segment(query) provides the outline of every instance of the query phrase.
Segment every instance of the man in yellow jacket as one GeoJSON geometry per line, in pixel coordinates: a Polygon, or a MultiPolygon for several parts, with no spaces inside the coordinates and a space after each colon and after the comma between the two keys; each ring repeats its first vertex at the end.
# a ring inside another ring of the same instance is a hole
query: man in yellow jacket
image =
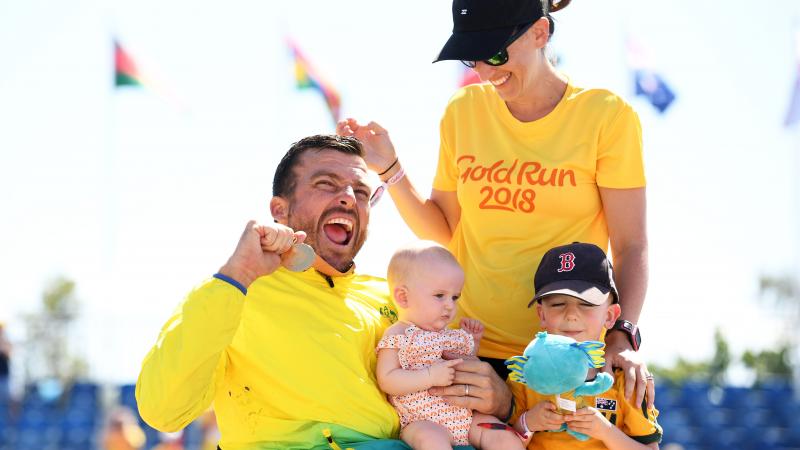
{"type": "MultiPolygon", "coordinates": [[[[377,385],[374,372],[376,361],[375,346],[386,328],[398,318],[383,279],[354,274],[353,259],[366,239],[371,195],[361,144],[353,138],[321,135],[301,139],[290,148],[276,170],[270,207],[275,224],[249,222],[233,254],[217,273],[194,289],[164,326],[157,341],[145,358],[135,391],[141,417],[154,428],[173,432],[188,425],[213,403],[221,434],[220,446],[222,450],[354,448],[359,449],[407,449],[396,438],[399,426],[397,415],[377,385]],[[317,253],[311,269],[293,273],[281,265],[294,243],[306,241],[317,253]]],[[[509,412],[511,395],[486,363],[466,361],[458,366],[456,385],[439,390],[449,401],[503,417],[509,412]]]]}

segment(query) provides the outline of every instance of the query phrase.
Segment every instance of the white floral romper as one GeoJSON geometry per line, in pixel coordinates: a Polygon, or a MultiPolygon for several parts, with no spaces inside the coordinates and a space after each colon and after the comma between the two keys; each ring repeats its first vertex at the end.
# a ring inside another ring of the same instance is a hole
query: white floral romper
{"type": "MultiPolygon", "coordinates": [[[[399,350],[398,355],[401,367],[406,370],[418,370],[423,369],[443,360],[442,355],[444,351],[468,355],[473,353],[474,347],[473,337],[463,329],[447,329],[437,332],[423,330],[412,324],[402,334],[386,336],[379,342],[377,348],[395,348],[399,350]]],[[[425,390],[403,395],[390,395],[389,400],[397,411],[403,428],[412,422],[426,420],[442,425],[451,432],[453,442],[457,445],[468,445],[468,435],[472,414],[469,409],[449,405],[439,396],[434,396],[425,390]]]]}

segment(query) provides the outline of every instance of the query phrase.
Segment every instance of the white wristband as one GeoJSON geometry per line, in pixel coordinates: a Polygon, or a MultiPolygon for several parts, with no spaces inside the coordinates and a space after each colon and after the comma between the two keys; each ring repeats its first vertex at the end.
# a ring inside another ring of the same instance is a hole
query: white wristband
{"type": "Polygon", "coordinates": [[[528,411],[522,413],[519,419],[520,428],[522,428],[523,432],[521,438],[524,438],[525,443],[530,440],[534,433],[534,432],[529,429],[527,425],[526,419],[526,415],[528,411]]]}
{"type": "Polygon", "coordinates": [[[397,183],[405,177],[405,170],[401,167],[394,175],[379,185],[369,200],[370,207],[374,207],[378,202],[388,188],[388,187],[397,183]]]}
{"type": "Polygon", "coordinates": [[[388,186],[394,185],[404,178],[405,174],[404,168],[401,167],[398,171],[398,172],[388,179],[383,182],[388,186]]]}

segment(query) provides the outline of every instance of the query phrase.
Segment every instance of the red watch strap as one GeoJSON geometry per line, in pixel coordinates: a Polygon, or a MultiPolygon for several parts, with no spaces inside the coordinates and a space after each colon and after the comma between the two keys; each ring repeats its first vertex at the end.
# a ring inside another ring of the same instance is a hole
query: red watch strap
{"type": "Polygon", "coordinates": [[[638,351],[641,341],[640,333],[637,325],[636,325],[631,322],[626,320],[620,319],[615,322],[611,330],[617,330],[621,331],[625,333],[634,351],[638,351]]]}

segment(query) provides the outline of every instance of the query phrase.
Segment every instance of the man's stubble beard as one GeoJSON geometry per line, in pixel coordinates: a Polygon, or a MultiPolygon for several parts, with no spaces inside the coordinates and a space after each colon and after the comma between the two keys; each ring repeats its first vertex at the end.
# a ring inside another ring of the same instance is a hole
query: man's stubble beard
{"type": "MultiPolygon", "coordinates": [[[[355,227],[351,239],[356,239],[356,243],[351,246],[352,252],[346,259],[346,261],[337,262],[332,255],[324,255],[318,243],[319,234],[325,233],[320,225],[320,218],[326,216],[332,209],[325,210],[320,217],[315,222],[311,220],[300,220],[294,212],[294,208],[290,206],[287,218],[287,226],[296,231],[304,231],[307,236],[304,242],[310,245],[320,257],[337,270],[343,273],[348,271],[353,266],[353,260],[365,243],[368,234],[366,226],[362,232],[357,232],[355,227]]],[[[360,225],[360,219],[356,219],[356,226],[360,225]]]]}

